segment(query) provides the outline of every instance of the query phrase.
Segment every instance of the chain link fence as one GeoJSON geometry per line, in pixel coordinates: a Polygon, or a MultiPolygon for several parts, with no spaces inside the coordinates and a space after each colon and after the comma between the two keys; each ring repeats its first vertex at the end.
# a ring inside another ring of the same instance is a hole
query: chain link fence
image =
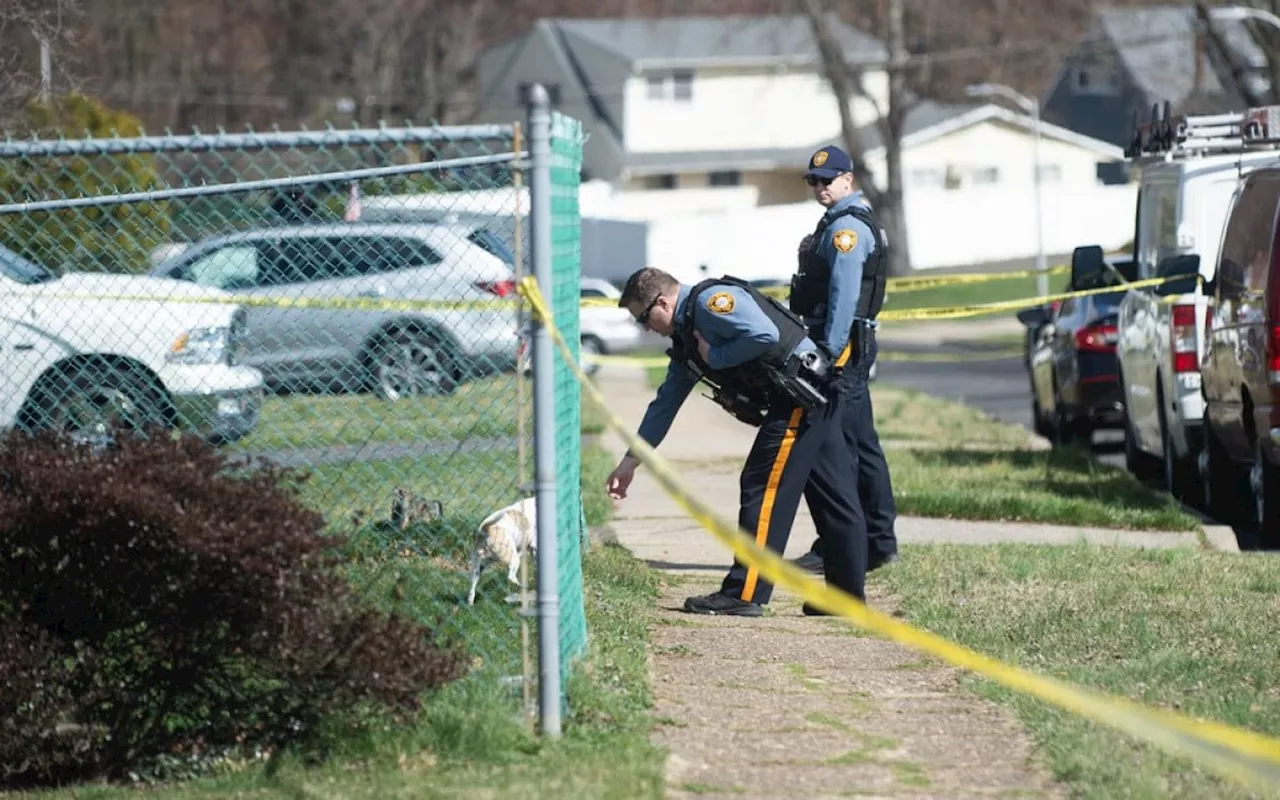
{"type": "MultiPolygon", "coordinates": [[[[510,553],[500,544],[523,531],[521,520],[482,530],[485,519],[533,494],[533,435],[527,316],[518,301],[517,280],[531,271],[526,136],[520,125],[391,128],[95,139],[0,141],[0,251],[3,353],[0,404],[4,427],[54,428],[94,443],[152,423],[193,433],[235,458],[302,472],[301,501],[324,516],[327,531],[343,535],[346,572],[365,595],[431,624],[443,639],[466,647],[473,677],[534,698],[532,594],[520,588],[535,578],[531,553],[509,582],[510,553]],[[477,552],[487,567],[474,585],[477,552]]],[[[555,355],[558,638],[562,676],[586,647],[580,555],[586,527],[580,486],[582,421],[577,380],[555,355]]],[[[552,114],[552,283],[548,291],[560,327],[576,341],[580,283],[577,193],[583,138],[578,122],[552,114]]]]}

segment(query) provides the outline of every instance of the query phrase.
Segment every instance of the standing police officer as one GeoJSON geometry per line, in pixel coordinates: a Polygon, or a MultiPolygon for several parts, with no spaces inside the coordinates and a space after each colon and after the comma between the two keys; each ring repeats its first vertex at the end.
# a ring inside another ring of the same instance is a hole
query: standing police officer
{"type": "MultiPolygon", "coordinates": [[[[868,571],[898,559],[894,526],[896,511],[888,467],[875,428],[869,385],[870,371],[877,354],[875,318],[882,304],[888,272],[888,252],[883,229],[856,183],[849,154],[833,145],[814,152],[804,177],[818,202],[827,209],[814,232],[801,243],[798,273],[792,278],[791,309],[805,318],[812,337],[840,355],[836,363],[842,369],[838,387],[848,392],[841,421],[842,433],[855,462],[857,488],[866,521],[869,547],[868,571]]],[[[796,560],[796,565],[821,573],[823,541],[821,531],[810,552],[796,560]]],[[[805,493],[811,509],[821,499],[805,493]]]]}
{"type": "MultiPolygon", "coordinates": [[[[784,551],[802,494],[811,489],[825,500],[811,510],[823,542],[826,581],[862,600],[866,568],[865,526],[855,493],[847,478],[853,471],[852,457],[839,434],[842,397],[831,390],[831,357],[806,335],[804,321],[744,282],[728,276],[685,286],[663,271],[648,266],[630,276],[618,305],[627,308],[641,326],[674,340],[667,374],[638,429],[638,436],[654,448],[663,440],[676,414],[693,387],[703,378],[718,389],[713,398],[739,418],[760,426],[741,474],[739,526],[762,545],[779,554],[784,551]]],[[[694,613],[759,617],[774,587],[736,559],[718,592],[686,599],[684,609],[694,613]]],[[[624,499],[639,462],[628,452],[609,476],[606,488],[611,498],[624,499]]],[[[805,614],[823,613],[805,604],[805,614]]]]}

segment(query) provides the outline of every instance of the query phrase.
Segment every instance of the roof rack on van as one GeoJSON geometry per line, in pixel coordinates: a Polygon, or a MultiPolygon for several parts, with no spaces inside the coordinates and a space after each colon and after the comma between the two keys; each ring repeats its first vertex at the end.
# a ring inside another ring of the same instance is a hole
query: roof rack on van
{"type": "Polygon", "coordinates": [[[1145,156],[1157,156],[1163,159],[1276,148],[1280,143],[1280,105],[1254,107],[1238,112],[1193,116],[1186,115],[1172,116],[1170,104],[1166,100],[1161,116],[1159,104],[1153,106],[1150,122],[1139,123],[1135,111],[1133,136],[1125,151],[1126,158],[1141,158],[1145,156]]]}

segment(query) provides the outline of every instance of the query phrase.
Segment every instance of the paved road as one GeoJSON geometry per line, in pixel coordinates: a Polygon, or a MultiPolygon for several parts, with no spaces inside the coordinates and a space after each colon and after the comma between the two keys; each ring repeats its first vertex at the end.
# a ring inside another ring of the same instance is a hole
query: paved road
{"type": "MultiPolygon", "coordinates": [[[[965,356],[979,351],[960,343],[945,343],[941,345],[910,344],[886,341],[880,346],[887,354],[878,366],[878,380],[895,385],[920,390],[937,396],[962,402],[982,410],[999,421],[1022,426],[1030,430],[1032,425],[1030,387],[1026,369],[1020,357],[972,360],[965,356]],[[928,355],[940,354],[951,361],[895,361],[891,356],[898,353],[928,355]]],[[[1099,431],[1094,436],[1094,452],[1102,462],[1123,467],[1123,439],[1120,431],[1099,431]]]]}

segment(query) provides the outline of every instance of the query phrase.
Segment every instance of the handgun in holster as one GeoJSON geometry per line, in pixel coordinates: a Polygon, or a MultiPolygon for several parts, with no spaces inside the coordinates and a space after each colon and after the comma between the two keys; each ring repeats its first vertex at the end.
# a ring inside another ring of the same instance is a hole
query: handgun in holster
{"type": "Polygon", "coordinates": [[[807,410],[814,410],[825,407],[829,401],[823,390],[829,385],[832,371],[830,356],[820,349],[792,355],[787,361],[785,371],[772,374],[775,385],[790,399],[797,405],[807,410]]]}

